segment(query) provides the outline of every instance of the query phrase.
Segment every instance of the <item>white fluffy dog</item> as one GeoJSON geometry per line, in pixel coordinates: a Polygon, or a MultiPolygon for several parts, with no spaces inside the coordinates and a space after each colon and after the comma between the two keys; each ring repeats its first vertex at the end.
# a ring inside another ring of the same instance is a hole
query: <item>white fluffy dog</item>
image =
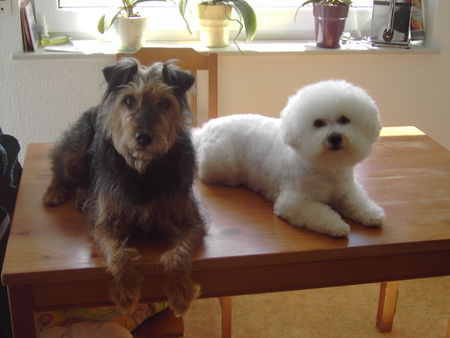
{"type": "Polygon", "coordinates": [[[316,83],[303,88],[290,98],[279,119],[266,117],[259,115],[233,115],[208,121],[203,127],[194,131],[194,142],[198,155],[200,178],[209,183],[220,183],[230,185],[243,185],[263,195],[274,202],[274,213],[295,225],[335,237],[343,237],[349,234],[350,228],[340,215],[368,226],[380,226],[384,218],[383,209],[370,200],[363,188],[356,182],[353,171],[354,166],[369,154],[372,144],[377,140],[381,128],[378,109],[374,102],[364,90],[342,80],[330,80],[316,83]]]}

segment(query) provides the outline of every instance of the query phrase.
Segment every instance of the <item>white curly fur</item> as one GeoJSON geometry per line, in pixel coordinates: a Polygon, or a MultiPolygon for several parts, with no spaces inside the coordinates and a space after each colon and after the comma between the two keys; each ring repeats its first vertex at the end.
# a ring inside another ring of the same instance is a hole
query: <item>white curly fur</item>
{"type": "Polygon", "coordinates": [[[381,226],[385,216],[383,209],[370,200],[363,188],[356,182],[353,171],[355,165],[369,155],[373,143],[377,140],[381,127],[378,108],[368,94],[362,89],[342,80],[331,80],[320,82],[304,87],[291,97],[281,113],[281,118],[270,118],[255,114],[226,116],[209,121],[201,128],[194,131],[193,138],[199,162],[199,177],[206,182],[233,185],[243,185],[263,195],[274,202],[274,213],[297,226],[306,228],[316,232],[338,237],[347,236],[350,230],[349,225],[342,220],[341,215],[368,226],[381,226]]]}

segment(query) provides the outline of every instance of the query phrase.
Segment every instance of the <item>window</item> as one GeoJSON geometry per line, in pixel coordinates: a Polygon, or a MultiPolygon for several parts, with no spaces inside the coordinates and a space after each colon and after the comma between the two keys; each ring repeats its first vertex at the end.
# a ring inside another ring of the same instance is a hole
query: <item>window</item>
{"type": "MultiPolygon", "coordinates": [[[[74,39],[97,38],[101,36],[96,29],[98,20],[102,14],[109,11],[114,13],[117,6],[111,6],[112,0],[59,0],[55,1],[41,0],[35,0],[35,5],[38,23],[41,21],[41,17],[45,15],[49,32],[63,32],[71,35],[74,39]]],[[[277,0],[274,7],[274,0],[247,0],[255,9],[258,19],[258,28],[255,40],[312,40],[314,35],[314,25],[311,6],[299,7],[304,0],[277,0]]],[[[188,15],[194,35],[193,37],[188,33],[175,5],[169,2],[157,1],[153,2],[146,2],[139,7],[140,13],[149,17],[149,27],[147,31],[147,40],[193,40],[198,39],[198,32],[192,8],[188,15]]],[[[346,29],[354,36],[358,38],[368,33],[370,27],[372,0],[353,0],[353,4],[348,17],[346,29]]],[[[111,39],[115,33],[111,28],[103,38],[111,39]]],[[[191,0],[190,4],[194,5],[197,1],[191,0]]],[[[117,4],[121,4],[121,0],[115,0],[117,4]]],[[[237,24],[233,31],[237,32],[237,24]]]]}
{"type": "MultiPolygon", "coordinates": [[[[58,0],[58,7],[61,8],[88,7],[110,7],[113,2],[112,0],[58,0]]],[[[276,3],[277,3],[276,7],[295,7],[302,3],[302,1],[296,0],[277,0],[276,3]]],[[[246,0],[253,6],[270,7],[274,7],[274,0],[246,0]]],[[[353,0],[353,6],[358,7],[371,7],[373,3],[373,0],[353,0]]],[[[163,1],[159,2],[151,3],[147,3],[143,6],[150,6],[155,5],[160,6],[165,3],[163,1]]],[[[118,6],[122,1],[119,0],[115,0],[118,6]]]]}

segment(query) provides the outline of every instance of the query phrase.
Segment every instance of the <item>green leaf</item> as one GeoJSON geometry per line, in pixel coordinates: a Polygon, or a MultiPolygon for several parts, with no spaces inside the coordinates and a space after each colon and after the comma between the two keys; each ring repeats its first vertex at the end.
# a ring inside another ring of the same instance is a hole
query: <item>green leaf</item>
{"type": "Polygon", "coordinates": [[[178,0],[178,8],[181,14],[184,16],[186,9],[187,5],[187,1],[189,0],[178,0]]]}
{"type": "Polygon", "coordinates": [[[102,16],[99,21],[97,27],[98,31],[103,34],[105,32],[112,26],[116,19],[120,14],[122,10],[122,8],[120,8],[117,12],[112,18],[111,20],[107,20],[105,17],[105,15],[102,16]]]}
{"type": "Polygon", "coordinates": [[[252,7],[244,0],[227,0],[222,2],[231,4],[233,6],[243,22],[245,28],[246,36],[247,41],[251,41],[254,37],[256,33],[257,27],[257,20],[256,15],[252,7]]]}
{"type": "Polygon", "coordinates": [[[172,0],[177,6],[180,14],[185,23],[186,27],[186,28],[191,35],[192,35],[192,30],[191,32],[190,26],[185,16],[186,9],[188,0],[172,0]]]}
{"type": "Polygon", "coordinates": [[[135,16],[134,12],[134,8],[135,4],[133,4],[128,0],[122,0],[123,6],[122,8],[126,11],[128,17],[130,17],[135,16]]]}
{"type": "Polygon", "coordinates": [[[102,34],[103,34],[110,28],[117,16],[120,12],[118,12],[111,20],[107,20],[105,15],[101,15],[103,16],[99,19],[97,26],[98,31],[102,34]]]}
{"type": "Polygon", "coordinates": [[[309,0],[305,1],[302,5],[303,6],[307,5],[307,4],[320,2],[322,0],[309,0]]]}
{"type": "Polygon", "coordinates": [[[105,14],[103,14],[100,18],[97,25],[97,29],[102,35],[106,31],[105,26],[105,14]]]}
{"type": "Polygon", "coordinates": [[[135,1],[134,1],[132,5],[133,5],[133,7],[140,3],[145,2],[155,1],[162,2],[166,2],[166,0],[137,0],[135,1]]]}

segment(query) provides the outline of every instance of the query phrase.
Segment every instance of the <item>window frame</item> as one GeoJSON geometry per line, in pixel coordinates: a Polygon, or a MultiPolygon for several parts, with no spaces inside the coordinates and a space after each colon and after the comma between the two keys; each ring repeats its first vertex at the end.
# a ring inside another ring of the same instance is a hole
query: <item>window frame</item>
{"type": "MultiPolygon", "coordinates": [[[[83,8],[70,7],[58,8],[58,0],[51,1],[45,0],[35,0],[35,8],[38,24],[42,23],[44,15],[50,32],[69,34],[74,39],[97,39],[111,41],[115,39],[116,34],[114,29],[110,29],[106,34],[102,35],[95,30],[100,16],[106,12],[114,13],[116,8],[95,7],[83,8]]],[[[258,18],[258,29],[254,40],[314,40],[314,22],[311,6],[300,7],[295,5],[290,1],[277,7],[264,5],[253,5],[258,18]]],[[[156,2],[148,6],[140,6],[139,11],[148,17],[149,27],[145,36],[146,41],[190,41],[199,39],[198,24],[194,17],[192,8],[187,12],[193,35],[188,33],[175,5],[171,6],[163,2],[156,2]]],[[[372,7],[355,7],[351,6],[346,24],[346,32],[350,32],[353,37],[360,38],[369,34],[372,7]]],[[[231,38],[238,32],[238,24],[230,23],[231,38]]],[[[243,32],[238,39],[245,39],[243,32]]]]}

